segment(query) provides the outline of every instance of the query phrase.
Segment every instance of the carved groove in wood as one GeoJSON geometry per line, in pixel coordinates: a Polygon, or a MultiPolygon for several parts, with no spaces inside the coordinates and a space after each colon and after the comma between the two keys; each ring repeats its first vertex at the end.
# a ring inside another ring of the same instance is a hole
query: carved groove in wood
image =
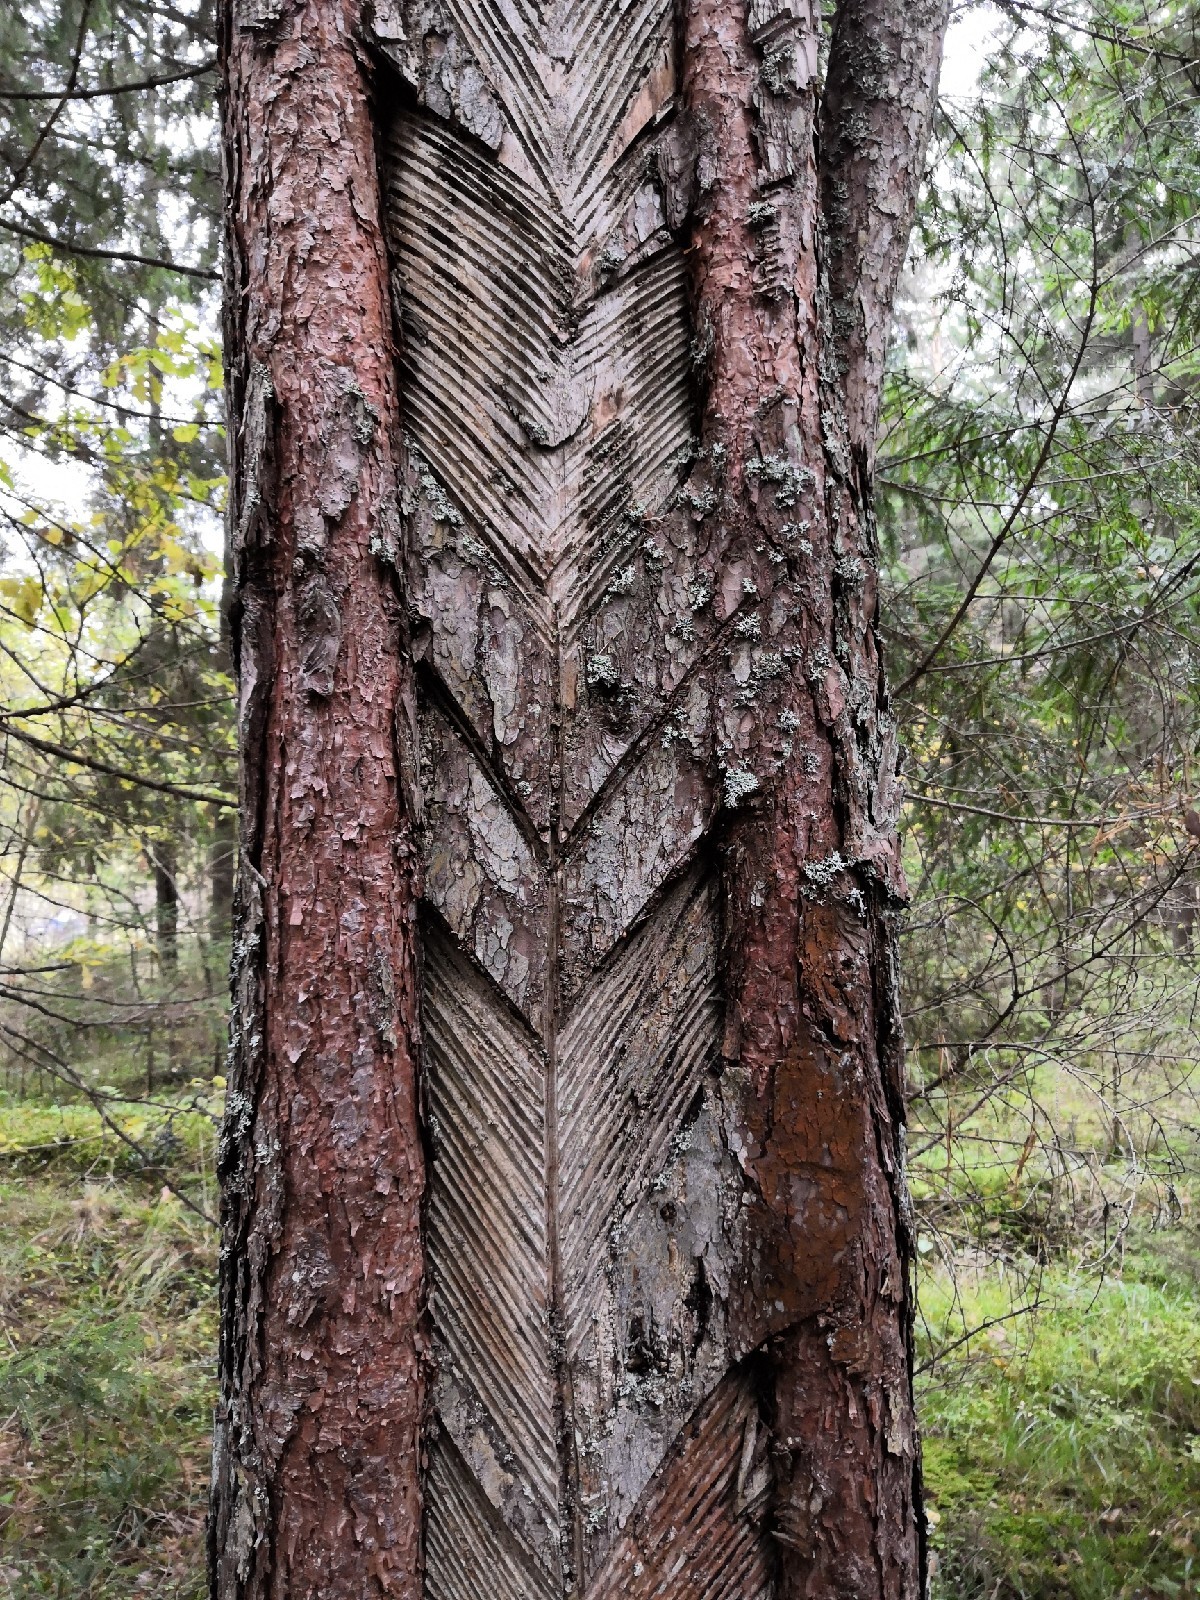
{"type": "Polygon", "coordinates": [[[427,852],[424,1026],[431,1161],[428,1248],[437,1379],[426,1485],[426,1593],[434,1600],[548,1600],[569,1595],[751,1600],[771,1592],[772,1557],[762,1519],[768,1476],[752,1387],[726,1332],[727,1281],[739,1254],[743,1187],[732,1092],[721,1076],[715,889],[704,851],[720,765],[705,666],[736,653],[748,587],[686,489],[693,454],[692,349],[672,161],[675,83],[672,7],[663,0],[597,0],[539,8],[529,0],[452,0],[449,5],[378,6],[380,33],[408,89],[387,130],[386,170],[409,458],[405,508],[423,690],[419,727],[427,852]]]}

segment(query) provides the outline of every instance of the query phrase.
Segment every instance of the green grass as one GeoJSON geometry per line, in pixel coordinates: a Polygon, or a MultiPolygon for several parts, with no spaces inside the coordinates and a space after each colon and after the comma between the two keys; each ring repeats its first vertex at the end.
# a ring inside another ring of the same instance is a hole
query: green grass
{"type": "MultiPolygon", "coordinates": [[[[1180,1227],[1166,1234],[1142,1234],[1120,1271],[1101,1281],[1058,1264],[1042,1275],[1037,1314],[998,1323],[934,1368],[923,1384],[922,1410],[933,1541],[938,1557],[936,1600],[1146,1600],[1153,1596],[1200,1596],[1200,1246],[1194,1233],[1180,1227]]],[[[969,1324],[1006,1316],[1016,1299],[993,1270],[960,1289],[969,1324]]],[[[953,1326],[948,1280],[936,1274],[925,1281],[921,1303],[936,1338],[953,1326]]]]}
{"type": "Polygon", "coordinates": [[[0,1204],[5,1220],[0,1249],[0,1589],[14,1597],[46,1596],[112,1600],[129,1595],[189,1600],[203,1592],[202,1530],[207,1479],[216,1321],[214,1232],[171,1197],[134,1176],[96,1178],[54,1170],[32,1179],[0,1181],[0,1204]]]}
{"type": "Polygon", "coordinates": [[[0,1090],[0,1160],[9,1171],[73,1170],[97,1180],[154,1169],[188,1180],[189,1188],[198,1185],[197,1197],[208,1210],[215,1122],[221,1104],[220,1089],[196,1079],[185,1091],[163,1092],[151,1107],[105,1094],[102,1111],[88,1102],[18,1102],[0,1090]]]}

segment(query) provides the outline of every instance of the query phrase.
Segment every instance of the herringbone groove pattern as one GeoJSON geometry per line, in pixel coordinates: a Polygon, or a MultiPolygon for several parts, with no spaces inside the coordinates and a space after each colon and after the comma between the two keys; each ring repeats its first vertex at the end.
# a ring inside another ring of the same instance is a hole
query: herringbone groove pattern
{"type": "Polygon", "coordinates": [[[409,458],[408,512],[424,691],[421,725],[426,831],[425,1053],[432,1150],[428,1245],[437,1375],[427,1484],[427,1594],[434,1600],[545,1600],[570,1595],[752,1600],[770,1590],[757,1407],[726,1336],[725,1292],[737,1249],[742,1184],[721,1075],[714,890],[702,848],[714,803],[701,663],[741,595],[712,607],[719,563],[682,496],[694,447],[683,251],[669,230],[660,149],[675,112],[671,7],[662,0],[585,0],[573,7],[520,0],[458,0],[405,12],[408,76],[419,92],[391,120],[387,176],[409,458]]]}

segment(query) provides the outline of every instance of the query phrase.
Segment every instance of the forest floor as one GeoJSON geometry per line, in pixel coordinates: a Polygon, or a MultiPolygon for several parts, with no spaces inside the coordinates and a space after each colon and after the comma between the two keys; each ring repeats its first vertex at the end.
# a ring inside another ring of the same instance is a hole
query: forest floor
{"type": "MultiPolygon", "coordinates": [[[[1129,1600],[1200,1595],[1200,1241],[1191,1208],[1166,1226],[1134,1223],[1101,1273],[1053,1259],[1034,1271],[1007,1272],[995,1261],[954,1263],[961,1312],[984,1332],[937,1361],[921,1380],[924,1467],[932,1543],[937,1556],[934,1600],[1129,1600]]],[[[944,1338],[952,1292],[945,1269],[926,1273],[920,1305],[934,1333],[944,1338]]],[[[919,1353],[928,1362],[932,1342],[926,1326],[919,1353]]]]}
{"type": "MultiPolygon", "coordinates": [[[[215,1231],[154,1179],[136,1171],[112,1136],[102,1136],[96,1114],[83,1107],[53,1108],[26,1101],[0,1107],[0,1469],[0,1596],[92,1600],[158,1596],[189,1600],[204,1593],[203,1532],[217,1324],[215,1231]]],[[[199,1166],[202,1136],[211,1172],[212,1137],[198,1131],[171,1152],[174,1167],[199,1166]]],[[[118,1120],[146,1124],[139,1107],[118,1120]]]]}
{"type": "MultiPolygon", "coordinates": [[[[1175,1182],[1168,1204],[1138,1200],[1102,1266],[1082,1266],[1078,1225],[1030,1240],[1028,1192],[998,1171],[980,1231],[1000,1245],[991,1252],[950,1251],[934,1229],[922,1257],[921,1396],[936,1600],[1138,1600],[1200,1593],[1200,1186],[1175,1182]],[[956,1346],[957,1330],[981,1325],[985,1331],[956,1346]]],[[[155,1596],[189,1600],[203,1593],[203,1531],[216,1326],[214,1232],[164,1185],[164,1177],[212,1211],[213,1125],[195,1103],[215,1110],[221,1085],[205,1079],[158,1092],[156,1111],[134,1103],[109,1107],[118,1124],[154,1151],[156,1166],[148,1172],[86,1105],[0,1095],[0,1596],[98,1600],[155,1596]]],[[[940,1180],[933,1166],[917,1171],[918,1198],[927,1199],[940,1180]]],[[[1091,1226],[1114,1226],[1107,1212],[1091,1226]]]]}

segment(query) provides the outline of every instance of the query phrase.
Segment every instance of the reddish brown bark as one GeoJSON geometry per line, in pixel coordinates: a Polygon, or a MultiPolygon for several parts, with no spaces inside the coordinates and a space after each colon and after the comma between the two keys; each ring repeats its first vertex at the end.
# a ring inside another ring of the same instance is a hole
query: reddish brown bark
{"type": "Polygon", "coordinates": [[[888,314],[908,232],[940,50],[943,8],[912,29],[896,15],[865,35],[839,11],[830,76],[837,110],[824,105],[832,170],[819,171],[815,127],[815,46],[744,28],[739,7],[702,0],[688,7],[684,93],[695,124],[704,128],[716,168],[693,233],[692,276],[696,322],[712,330],[702,445],[724,451],[725,506],[767,637],[790,667],[740,720],[729,692],[718,713],[731,762],[755,779],[750,801],[727,832],[724,854],[727,1020],[725,1056],[742,1074],[745,1135],[755,1189],[735,1342],[769,1356],[774,1536],[780,1547],[779,1596],[918,1597],[924,1588],[918,1451],[911,1382],[911,1248],[903,1158],[902,1044],[896,992],[894,911],[905,899],[897,836],[896,739],[876,633],[877,563],[866,460],[878,404],[888,314]],[[840,160],[857,141],[845,124],[864,111],[854,83],[868,77],[879,138],[864,164],[840,160]],[[771,208],[771,284],[755,280],[757,206],[771,208]],[[909,95],[899,127],[881,84],[909,95]],[[890,50],[903,55],[904,72],[891,71],[890,50]]]}
{"type": "Polygon", "coordinates": [[[243,782],[231,1064],[223,1141],[222,1335],[210,1542],[213,1597],[416,1596],[420,1591],[418,1446],[422,1403],[420,1206],[424,1179],[415,1072],[416,969],[414,860],[398,718],[408,695],[401,611],[385,540],[395,525],[396,389],[372,127],[356,5],[317,0],[286,6],[246,2],[225,7],[222,38],[227,199],[229,399],[233,433],[232,524],[243,782]]]}
{"type": "Polygon", "coordinates": [[[902,7],[891,0],[842,0],[837,9],[821,105],[819,130],[821,195],[828,240],[831,327],[841,373],[846,421],[851,446],[863,472],[863,495],[867,495],[895,289],[909,239],[917,187],[923,175],[925,148],[932,123],[947,12],[945,0],[916,0],[902,7]]]}

